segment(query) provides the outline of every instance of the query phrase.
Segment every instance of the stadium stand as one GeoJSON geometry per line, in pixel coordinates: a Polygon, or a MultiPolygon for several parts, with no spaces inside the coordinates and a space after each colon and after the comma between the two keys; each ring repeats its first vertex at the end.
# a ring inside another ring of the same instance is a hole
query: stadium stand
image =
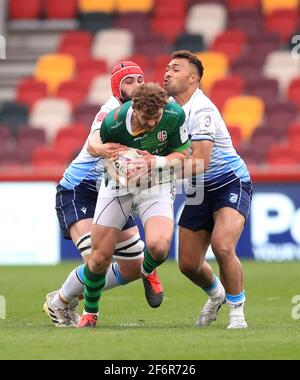
{"type": "Polygon", "coordinates": [[[176,7],[173,0],[64,0],[9,0],[7,20],[8,61],[0,61],[0,149],[0,165],[13,166],[32,162],[35,167],[64,164],[73,157],[87,133],[96,113],[111,94],[109,84],[109,71],[116,61],[129,58],[142,66],[145,72],[147,81],[162,82],[166,66],[173,50],[189,49],[196,53],[203,62],[205,69],[201,87],[217,105],[227,122],[233,141],[249,164],[289,165],[300,164],[299,144],[300,126],[300,62],[289,51],[296,45],[291,43],[292,36],[300,33],[300,6],[298,0],[176,0],[176,7]],[[34,154],[39,146],[45,146],[40,153],[34,154]],[[70,151],[61,153],[66,145],[70,146],[70,151]],[[23,157],[19,152],[22,148],[23,157]]]}

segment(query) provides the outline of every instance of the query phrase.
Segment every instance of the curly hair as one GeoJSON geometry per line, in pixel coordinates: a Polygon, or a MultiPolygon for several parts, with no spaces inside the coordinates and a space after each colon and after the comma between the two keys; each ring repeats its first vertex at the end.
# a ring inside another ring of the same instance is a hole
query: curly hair
{"type": "Polygon", "coordinates": [[[143,84],[139,86],[134,90],[132,94],[133,108],[137,110],[142,111],[150,115],[152,115],[156,113],[168,103],[168,96],[166,92],[159,84],[153,83],[146,83],[148,84],[143,84]]]}

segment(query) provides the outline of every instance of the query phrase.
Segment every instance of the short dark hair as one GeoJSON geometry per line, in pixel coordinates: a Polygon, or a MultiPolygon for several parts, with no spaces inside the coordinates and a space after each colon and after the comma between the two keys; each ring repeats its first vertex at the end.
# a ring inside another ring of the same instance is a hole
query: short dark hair
{"type": "Polygon", "coordinates": [[[187,50],[179,50],[181,51],[176,51],[172,53],[172,59],[187,59],[189,63],[190,63],[196,66],[198,73],[201,79],[203,75],[204,69],[202,62],[200,61],[196,55],[191,52],[187,50]]]}
{"type": "Polygon", "coordinates": [[[148,84],[143,84],[139,86],[134,90],[132,94],[133,108],[141,111],[146,112],[150,115],[152,115],[165,106],[168,102],[168,96],[166,92],[159,84],[153,83],[146,83],[148,84]]]}

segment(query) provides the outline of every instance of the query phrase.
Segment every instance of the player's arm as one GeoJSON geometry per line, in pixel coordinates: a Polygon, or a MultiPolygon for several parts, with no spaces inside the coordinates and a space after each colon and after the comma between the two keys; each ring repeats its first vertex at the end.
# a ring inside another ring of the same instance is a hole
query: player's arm
{"type": "Polygon", "coordinates": [[[107,131],[107,127],[105,121],[103,121],[100,128],[93,131],[88,140],[88,144],[87,149],[90,155],[94,157],[101,157],[114,160],[118,158],[119,151],[123,146],[120,144],[109,142],[109,136],[107,131]]]}
{"type": "Polygon", "coordinates": [[[196,112],[192,122],[191,138],[192,144],[192,153],[190,158],[190,162],[188,166],[185,170],[184,177],[188,177],[197,175],[202,174],[208,169],[211,159],[213,149],[215,141],[216,132],[215,113],[213,109],[207,107],[202,111],[201,109],[196,112]]]}

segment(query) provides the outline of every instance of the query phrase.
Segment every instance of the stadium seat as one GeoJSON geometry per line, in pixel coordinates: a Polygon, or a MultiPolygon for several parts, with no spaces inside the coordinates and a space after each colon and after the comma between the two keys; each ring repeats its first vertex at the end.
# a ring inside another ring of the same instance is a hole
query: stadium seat
{"type": "Polygon", "coordinates": [[[50,142],[56,134],[59,129],[66,125],[70,123],[71,119],[71,114],[72,108],[70,103],[66,100],[54,98],[49,98],[47,99],[41,100],[36,103],[33,108],[30,115],[30,124],[35,128],[42,128],[46,131],[47,139],[50,142]]]}
{"type": "Polygon", "coordinates": [[[105,59],[109,67],[109,68],[113,67],[118,61],[125,58],[129,56],[133,53],[133,35],[130,31],[126,30],[116,29],[111,29],[109,30],[101,31],[97,33],[94,39],[92,50],[92,58],[105,59]]]}
{"type": "Polygon", "coordinates": [[[55,137],[55,141],[56,143],[60,140],[65,138],[75,136],[78,140],[79,138],[83,142],[85,141],[89,134],[90,130],[85,124],[79,123],[71,123],[65,127],[60,129],[55,137]]]}
{"type": "Polygon", "coordinates": [[[59,51],[68,46],[77,46],[79,45],[85,47],[87,50],[91,48],[92,43],[93,39],[93,35],[90,32],[86,31],[68,31],[70,32],[65,32],[61,37],[59,44],[59,51]]]}
{"type": "Polygon", "coordinates": [[[278,143],[280,140],[282,136],[279,135],[275,133],[270,133],[270,129],[265,127],[260,127],[256,129],[255,129],[252,136],[250,141],[250,145],[257,155],[260,162],[266,161],[267,155],[269,150],[272,145],[278,143]]]}
{"type": "Polygon", "coordinates": [[[232,142],[234,147],[237,148],[241,145],[242,141],[242,136],[241,129],[238,127],[232,126],[228,126],[228,130],[230,134],[232,142]]]}
{"type": "Polygon", "coordinates": [[[75,70],[75,61],[73,57],[68,55],[56,54],[43,55],[38,61],[35,72],[35,78],[38,80],[43,81],[47,83],[48,89],[49,94],[55,94],[60,83],[69,80],[74,76],[75,70]]]}
{"type": "Polygon", "coordinates": [[[58,53],[61,54],[72,56],[74,60],[76,68],[82,63],[87,61],[87,60],[90,56],[90,50],[87,46],[79,44],[75,44],[73,45],[66,45],[59,48],[58,53]]]}
{"type": "Polygon", "coordinates": [[[113,27],[119,29],[127,29],[131,31],[135,36],[142,35],[148,35],[150,30],[150,17],[148,13],[134,12],[129,12],[127,13],[120,13],[115,16],[114,20],[113,27]]]}
{"type": "Polygon", "coordinates": [[[259,97],[264,100],[265,104],[268,104],[273,103],[277,101],[279,97],[279,88],[278,81],[275,79],[258,78],[260,79],[249,81],[248,82],[246,86],[246,91],[251,95],[259,97]]]}
{"type": "Polygon", "coordinates": [[[71,160],[71,155],[69,151],[55,149],[54,147],[48,146],[43,146],[35,149],[32,155],[31,165],[35,168],[39,167],[41,168],[56,167],[65,166],[71,160]]]}
{"type": "Polygon", "coordinates": [[[115,0],[107,0],[103,1],[95,0],[79,0],[79,8],[80,12],[85,13],[101,12],[106,13],[111,13],[115,11],[115,0]]]}
{"type": "Polygon", "coordinates": [[[43,0],[11,0],[8,2],[9,6],[9,12],[10,18],[15,20],[18,19],[38,19],[41,14],[43,0]]]}
{"type": "Polygon", "coordinates": [[[267,15],[271,14],[274,10],[281,9],[290,9],[294,10],[299,9],[299,1],[297,0],[262,0],[262,8],[263,12],[267,15]]]}
{"type": "Polygon", "coordinates": [[[159,35],[151,34],[147,36],[135,36],[135,54],[142,54],[148,57],[148,58],[153,57],[156,55],[160,55],[169,52],[168,45],[164,37],[165,36],[159,35]]]}
{"type": "Polygon", "coordinates": [[[234,10],[229,13],[229,17],[228,28],[233,29],[239,29],[243,31],[248,37],[252,35],[262,35],[264,32],[264,27],[263,18],[260,11],[255,9],[244,9],[240,10],[234,10]]]}
{"type": "Polygon", "coordinates": [[[300,61],[293,58],[290,52],[284,51],[276,51],[271,53],[267,57],[266,62],[264,68],[264,76],[268,78],[273,78],[279,80],[280,89],[282,94],[286,94],[289,83],[295,78],[299,76],[300,70],[300,61]]]}
{"type": "Polygon", "coordinates": [[[28,113],[28,108],[25,104],[21,104],[14,102],[5,102],[1,104],[0,105],[0,124],[2,124],[6,125],[14,131],[26,123],[28,117],[29,111],[28,113]]]}
{"type": "Polygon", "coordinates": [[[266,30],[268,31],[277,33],[281,38],[283,42],[290,42],[291,38],[295,31],[299,28],[300,24],[299,15],[299,10],[297,9],[293,10],[285,9],[274,10],[270,15],[267,16],[265,23],[266,30]]]}
{"type": "Polygon", "coordinates": [[[267,163],[271,165],[291,165],[296,164],[296,161],[294,157],[292,157],[291,152],[291,148],[289,144],[287,143],[283,143],[279,144],[276,144],[272,145],[268,151],[267,158],[267,163]]]}
{"type": "Polygon", "coordinates": [[[99,105],[83,104],[85,105],[81,105],[74,110],[73,115],[73,122],[80,123],[81,123],[87,126],[87,128],[90,128],[95,118],[101,107],[100,103],[99,105]]]}
{"type": "Polygon", "coordinates": [[[166,17],[164,18],[154,18],[152,22],[151,28],[154,33],[161,34],[165,37],[168,43],[173,44],[177,36],[183,32],[184,30],[185,20],[181,18],[174,18],[166,17]]]}
{"type": "Polygon", "coordinates": [[[189,10],[186,21],[186,32],[193,34],[201,34],[203,37],[207,46],[210,46],[215,39],[215,37],[226,29],[227,15],[226,8],[220,4],[201,4],[192,6],[189,10]]]}
{"type": "Polygon", "coordinates": [[[157,19],[162,18],[160,19],[166,18],[166,17],[179,19],[184,20],[186,17],[186,7],[184,2],[178,2],[178,0],[176,2],[176,7],[175,7],[167,2],[158,2],[154,3],[156,4],[153,11],[154,17],[157,19]]]}
{"type": "Polygon", "coordinates": [[[2,124],[0,126],[0,140],[3,141],[7,141],[11,136],[11,130],[6,126],[2,124]]]}
{"type": "Polygon", "coordinates": [[[205,50],[204,41],[202,35],[196,34],[183,33],[178,35],[175,41],[174,48],[174,50],[189,50],[195,53],[196,52],[201,52],[205,50]]]}
{"type": "Polygon", "coordinates": [[[73,80],[61,83],[59,87],[56,95],[58,98],[62,98],[69,101],[72,105],[74,109],[76,107],[80,104],[84,102],[86,95],[86,90],[87,90],[80,80],[73,80]]]}
{"type": "Polygon", "coordinates": [[[90,85],[93,79],[98,76],[106,73],[107,71],[107,65],[106,61],[102,59],[98,59],[86,58],[85,60],[79,61],[78,60],[77,67],[77,72],[76,79],[80,81],[83,86],[87,89],[90,85]]]}
{"type": "Polygon", "coordinates": [[[216,52],[204,52],[202,53],[198,53],[196,54],[202,63],[204,67],[204,74],[200,84],[203,90],[209,93],[210,90],[215,81],[225,77],[228,71],[229,61],[226,55],[222,53],[216,52]]]}
{"type": "Polygon", "coordinates": [[[264,114],[264,103],[260,98],[251,96],[242,96],[236,97],[229,98],[226,102],[224,106],[223,114],[225,122],[229,125],[235,125],[240,127],[242,132],[243,139],[249,139],[256,128],[260,126],[263,120],[264,114]]]}
{"type": "Polygon", "coordinates": [[[17,89],[16,98],[17,102],[25,104],[30,108],[33,106],[36,101],[41,99],[47,96],[47,86],[45,82],[41,82],[37,81],[32,78],[28,78],[30,79],[25,79],[20,82],[17,87],[17,89]]]}
{"type": "Polygon", "coordinates": [[[215,40],[212,46],[212,50],[220,52],[225,53],[231,62],[241,56],[245,48],[246,42],[246,36],[244,32],[238,29],[230,29],[218,35],[215,40]]]}
{"type": "Polygon", "coordinates": [[[79,20],[81,28],[81,29],[89,31],[92,33],[97,33],[98,31],[108,29],[112,27],[113,21],[113,15],[109,13],[103,13],[105,12],[99,13],[81,13],[80,16],[79,20]]]}
{"type": "Polygon", "coordinates": [[[281,44],[280,39],[277,33],[266,32],[259,35],[257,34],[249,36],[248,41],[248,48],[250,51],[249,55],[252,55],[258,61],[264,62],[268,54],[276,50],[280,50],[281,44]]]}
{"type": "Polygon", "coordinates": [[[102,105],[111,97],[112,93],[111,91],[110,76],[109,74],[104,74],[94,79],[91,84],[87,99],[89,104],[97,105],[101,106],[102,105]]]}
{"type": "Polygon", "coordinates": [[[224,105],[227,99],[231,97],[241,95],[244,87],[244,83],[240,76],[234,77],[229,77],[222,79],[216,81],[213,85],[210,92],[210,96],[212,100],[220,111],[222,111],[224,105]]]}
{"type": "Polygon", "coordinates": [[[76,127],[76,125],[64,128],[58,131],[54,141],[54,147],[59,150],[68,148],[71,154],[75,152],[80,150],[85,142],[89,134],[88,129],[84,126],[79,123],[76,127]]]}
{"type": "Polygon", "coordinates": [[[128,60],[134,62],[140,66],[143,70],[145,72],[146,72],[152,68],[152,62],[150,62],[148,58],[142,54],[135,54],[130,56],[125,60],[128,60]]]}
{"type": "Polygon", "coordinates": [[[46,0],[45,5],[45,7],[46,17],[50,19],[74,19],[77,17],[78,5],[78,0],[46,0]]]}
{"type": "Polygon", "coordinates": [[[16,148],[18,151],[22,151],[27,152],[28,156],[28,157],[32,155],[33,150],[40,146],[42,146],[46,144],[46,135],[45,130],[41,128],[36,128],[24,127],[19,130],[18,131],[16,135],[16,148]]]}
{"type": "Polygon", "coordinates": [[[20,171],[20,169],[24,169],[24,163],[26,166],[29,162],[29,158],[26,153],[27,152],[21,152],[14,150],[12,151],[0,152],[0,168],[4,168],[10,170],[16,169],[16,170],[20,171]]]}
{"type": "Polygon", "coordinates": [[[251,9],[260,10],[261,4],[261,0],[228,0],[228,6],[229,10],[236,10],[251,9]]]}
{"type": "Polygon", "coordinates": [[[274,129],[280,129],[286,132],[290,124],[296,120],[297,115],[297,111],[296,106],[291,103],[285,102],[275,102],[266,107],[266,125],[267,125],[274,129]]]}
{"type": "Polygon", "coordinates": [[[261,163],[262,159],[259,154],[255,151],[251,145],[247,143],[244,143],[237,147],[237,152],[242,158],[246,163],[248,167],[251,166],[255,166],[261,163]]]}
{"type": "Polygon", "coordinates": [[[300,135],[300,122],[292,122],[289,126],[287,131],[289,140],[292,141],[295,137],[299,137],[300,135]]]}
{"type": "Polygon", "coordinates": [[[140,1],[132,0],[115,0],[115,8],[116,12],[144,12],[149,12],[152,10],[153,6],[153,0],[138,0],[140,1]]]}
{"type": "Polygon", "coordinates": [[[300,77],[298,77],[291,81],[289,86],[288,89],[287,95],[289,100],[295,104],[298,108],[299,112],[300,110],[300,77]]]}

